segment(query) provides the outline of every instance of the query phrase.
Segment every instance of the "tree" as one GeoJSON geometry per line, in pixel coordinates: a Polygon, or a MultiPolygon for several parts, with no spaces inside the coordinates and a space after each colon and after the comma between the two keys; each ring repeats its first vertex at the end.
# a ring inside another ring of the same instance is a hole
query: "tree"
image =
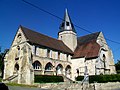
{"type": "Polygon", "coordinates": [[[3,53],[1,51],[0,56],[0,72],[2,72],[2,76],[3,78],[3,74],[4,72],[3,73],[4,69],[4,58],[6,54],[9,50],[10,49],[5,49],[3,53]]]}
{"type": "Polygon", "coordinates": [[[0,71],[2,71],[3,63],[3,58],[4,54],[2,53],[0,53],[0,71]]]}
{"type": "Polygon", "coordinates": [[[117,63],[115,65],[117,73],[119,73],[120,75],[120,60],[117,60],[117,63]]]}

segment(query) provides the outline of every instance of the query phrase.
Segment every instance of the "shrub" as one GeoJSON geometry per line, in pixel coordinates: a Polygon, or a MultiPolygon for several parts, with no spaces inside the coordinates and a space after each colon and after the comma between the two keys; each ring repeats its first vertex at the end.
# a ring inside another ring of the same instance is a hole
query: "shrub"
{"type": "MultiPolygon", "coordinates": [[[[120,83],[120,74],[116,74],[112,75],[95,75],[89,76],[89,82],[92,83],[96,82],[101,83],[111,82],[115,82],[119,81],[120,83]]],[[[83,76],[79,76],[75,79],[78,81],[82,81],[83,80],[83,76]]]]}
{"type": "Polygon", "coordinates": [[[64,81],[62,76],[56,76],[44,75],[35,75],[35,81],[33,82],[38,83],[52,83],[50,82],[54,83],[59,82],[63,82],[64,81]]]}
{"type": "Polygon", "coordinates": [[[82,81],[84,78],[84,76],[78,76],[76,79],[76,81],[82,81]]]}
{"type": "Polygon", "coordinates": [[[2,78],[0,78],[0,82],[2,82],[2,78]]]}

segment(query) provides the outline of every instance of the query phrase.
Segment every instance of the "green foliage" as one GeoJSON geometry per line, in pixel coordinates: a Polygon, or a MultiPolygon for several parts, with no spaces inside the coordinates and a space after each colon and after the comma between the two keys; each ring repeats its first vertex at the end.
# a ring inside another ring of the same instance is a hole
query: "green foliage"
{"type": "Polygon", "coordinates": [[[38,87],[35,85],[29,85],[21,84],[13,83],[9,82],[11,83],[6,83],[7,87],[8,85],[10,86],[14,86],[27,87],[38,87]]]}
{"type": "MultiPolygon", "coordinates": [[[[114,82],[115,82],[119,81],[120,83],[120,74],[116,74],[112,75],[95,75],[89,76],[89,82],[92,83],[96,82],[101,83],[114,82]]],[[[80,79],[84,77],[82,76],[78,76],[77,79],[77,81],[82,81],[84,79],[80,79]]]]}
{"type": "Polygon", "coordinates": [[[0,78],[0,82],[2,82],[2,78],[0,78]]]}
{"type": "Polygon", "coordinates": [[[0,72],[2,72],[2,78],[3,76],[4,64],[4,58],[6,54],[9,50],[10,49],[5,49],[3,53],[1,51],[0,56],[0,72]]]}
{"type": "Polygon", "coordinates": [[[78,81],[82,81],[84,78],[84,76],[79,76],[75,79],[78,81]]]}
{"type": "Polygon", "coordinates": [[[64,81],[62,76],[56,76],[44,75],[35,75],[35,83],[52,83],[50,82],[54,83],[59,82],[63,82],[64,81]]]}
{"type": "Polygon", "coordinates": [[[3,53],[0,53],[0,71],[2,71],[3,63],[3,53]]]}
{"type": "Polygon", "coordinates": [[[116,70],[119,75],[120,71],[120,61],[119,59],[115,65],[116,69],[116,70]]]}

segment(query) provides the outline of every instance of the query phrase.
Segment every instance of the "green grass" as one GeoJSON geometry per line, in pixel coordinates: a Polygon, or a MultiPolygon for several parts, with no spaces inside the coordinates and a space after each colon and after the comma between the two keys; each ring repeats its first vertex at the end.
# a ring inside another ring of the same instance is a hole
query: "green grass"
{"type": "Polygon", "coordinates": [[[10,86],[14,86],[27,87],[36,87],[38,86],[32,85],[27,85],[23,84],[11,83],[7,83],[5,84],[10,86]]]}

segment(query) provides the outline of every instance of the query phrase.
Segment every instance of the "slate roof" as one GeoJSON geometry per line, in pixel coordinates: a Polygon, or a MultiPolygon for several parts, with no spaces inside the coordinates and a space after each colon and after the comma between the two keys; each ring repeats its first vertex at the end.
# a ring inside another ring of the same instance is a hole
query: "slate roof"
{"type": "Polygon", "coordinates": [[[72,58],[80,58],[85,57],[86,59],[98,57],[100,48],[100,45],[96,42],[98,35],[99,37],[100,32],[95,32],[97,33],[94,33],[84,36],[78,38],[77,41],[78,39],[78,44],[76,50],[75,48],[74,54],[72,58]]]}
{"type": "Polygon", "coordinates": [[[25,36],[28,40],[30,43],[36,44],[41,46],[46,47],[59,51],[61,51],[65,53],[73,54],[72,50],[71,50],[60,40],[58,40],[48,36],[42,34],[34,31],[22,26],[20,26],[20,27],[23,32],[25,36]]]}

